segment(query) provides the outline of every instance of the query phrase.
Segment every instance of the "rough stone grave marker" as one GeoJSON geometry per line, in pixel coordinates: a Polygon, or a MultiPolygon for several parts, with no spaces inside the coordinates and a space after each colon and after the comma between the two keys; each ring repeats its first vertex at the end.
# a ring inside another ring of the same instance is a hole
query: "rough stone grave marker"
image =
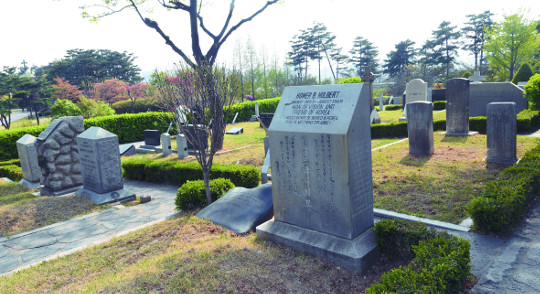
{"type": "Polygon", "coordinates": [[[433,127],[433,103],[426,101],[416,101],[409,104],[408,105],[410,112],[407,123],[409,143],[409,154],[419,156],[428,156],[434,154],[433,127]]]}
{"type": "Polygon", "coordinates": [[[98,127],[91,127],[78,136],[77,141],[79,148],[79,153],[83,178],[83,187],[75,193],[84,196],[99,205],[109,203],[120,201],[127,201],[135,199],[135,194],[123,188],[122,167],[121,169],[120,155],[117,151],[119,146],[118,139],[116,135],[98,127]]]}
{"type": "Polygon", "coordinates": [[[496,102],[487,104],[487,120],[486,124],[487,140],[487,155],[486,160],[488,163],[493,163],[504,167],[512,165],[517,162],[516,149],[517,121],[516,116],[515,103],[511,102],[496,102]]]}
{"type": "Polygon", "coordinates": [[[469,97],[470,83],[469,79],[459,78],[457,79],[452,79],[446,82],[446,130],[445,134],[451,136],[467,136],[477,134],[479,132],[469,132],[469,97]]]}
{"type": "Polygon", "coordinates": [[[263,239],[267,238],[327,260],[341,266],[357,272],[364,270],[377,258],[377,249],[373,232],[370,228],[373,224],[373,201],[371,161],[370,96],[368,84],[347,84],[343,85],[309,86],[305,87],[287,87],[284,91],[268,132],[270,144],[274,210],[274,219],[257,227],[257,236],[263,239]]]}
{"type": "Polygon", "coordinates": [[[36,137],[26,134],[18,140],[16,142],[18,153],[23,174],[23,179],[20,180],[18,184],[26,187],[30,189],[36,189],[40,187],[41,171],[38,162],[38,158],[36,146],[36,137]]]}
{"type": "MultiPolygon", "coordinates": [[[[70,116],[56,119],[36,138],[36,147],[38,155],[38,162],[42,173],[41,180],[41,187],[40,191],[41,195],[49,195],[56,196],[71,193],[80,188],[82,181],[78,148],[76,140],[76,136],[84,131],[84,124],[82,116],[70,116]]],[[[118,153],[116,149],[114,153],[118,153]]]]}
{"type": "Polygon", "coordinates": [[[471,83],[469,97],[470,111],[469,113],[470,117],[479,116],[486,116],[486,108],[489,103],[494,102],[516,102],[516,113],[520,112],[528,107],[528,103],[526,98],[524,98],[524,90],[511,82],[491,82],[487,83],[471,83]]]}

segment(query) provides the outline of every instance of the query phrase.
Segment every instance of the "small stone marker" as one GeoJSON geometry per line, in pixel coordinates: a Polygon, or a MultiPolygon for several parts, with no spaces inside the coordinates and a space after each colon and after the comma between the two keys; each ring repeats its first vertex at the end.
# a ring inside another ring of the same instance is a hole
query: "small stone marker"
{"type": "Polygon", "coordinates": [[[447,80],[446,87],[446,94],[447,98],[446,109],[446,130],[445,134],[451,136],[466,136],[476,134],[478,132],[469,132],[469,93],[470,83],[469,79],[459,78],[447,80]]]}
{"type": "Polygon", "coordinates": [[[177,150],[178,158],[182,159],[183,158],[187,157],[189,155],[188,152],[187,141],[184,134],[179,134],[176,136],[177,146],[177,150]]]}
{"type": "Polygon", "coordinates": [[[36,146],[36,137],[26,134],[18,140],[16,142],[18,153],[23,174],[23,179],[20,180],[18,184],[28,188],[29,189],[36,189],[40,187],[41,171],[38,162],[38,158],[36,146]]]}
{"type": "Polygon", "coordinates": [[[162,133],[164,134],[161,134],[161,140],[163,156],[168,156],[172,155],[172,151],[171,140],[170,134],[166,133],[162,133]]]}
{"type": "Polygon", "coordinates": [[[468,79],[472,82],[481,82],[486,80],[486,77],[480,75],[480,71],[474,71],[474,75],[469,77],[468,79]]]}
{"type": "Polygon", "coordinates": [[[145,145],[152,146],[159,146],[160,144],[160,134],[158,130],[152,130],[146,129],[148,130],[144,130],[144,139],[145,145]]]}
{"type": "Polygon", "coordinates": [[[234,125],[236,120],[238,116],[238,112],[237,111],[233,119],[232,124],[234,125]]]}
{"type": "Polygon", "coordinates": [[[267,150],[265,158],[261,171],[261,183],[264,184],[268,183],[268,172],[270,165],[270,152],[268,151],[267,150]]]}
{"type": "Polygon", "coordinates": [[[300,251],[308,253],[354,271],[363,271],[377,259],[377,253],[374,232],[370,229],[374,223],[373,212],[373,188],[371,164],[370,89],[368,84],[332,85],[296,87],[285,88],[268,132],[270,144],[274,210],[274,219],[257,227],[257,237],[276,241],[300,251]]]}
{"type": "Polygon", "coordinates": [[[433,127],[433,103],[426,101],[416,101],[407,104],[410,111],[410,114],[408,118],[407,124],[409,143],[409,154],[417,156],[428,156],[434,154],[433,127]]]}
{"type": "Polygon", "coordinates": [[[258,118],[259,114],[259,103],[257,102],[255,102],[255,114],[258,118]]]}
{"type": "Polygon", "coordinates": [[[257,226],[271,218],[273,213],[272,192],[272,184],[263,184],[263,185],[250,189],[239,187],[230,190],[216,201],[200,211],[196,216],[205,219],[209,220],[216,224],[224,227],[238,234],[244,234],[254,230],[257,226]]]}
{"type": "Polygon", "coordinates": [[[470,111],[469,115],[472,117],[477,116],[486,116],[486,109],[488,103],[495,102],[516,102],[516,114],[528,108],[528,102],[526,98],[524,98],[524,90],[517,86],[511,82],[484,82],[482,83],[470,83],[470,90],[469,98],[470,102],[470,111]]]}
{"type": "MultiPolygon", "coordinates": [[[[79,157],[79,149],[77,145],[76,136],[84,131],[84,124],[82,116],[70,116],[56,119],[36,138],[36,147],[38,155],[38,162],[42,173],[41,180],[41,187],[40,191],[41,195],[50,195],[55,196],[68,194],[73,192],[80,188],[82,183],[81,169],[79,157]]],[[[117,148],[114,153],[118,153],[117,148]]]]}
{"type": "Polygon", "coordinates": [[[243,133],[243,128],[238,127],[234,127],[236,128],[233,128],[226,132],[226,134],[238,135],[243,133]]]}
{"type": "Polygon", "coordinates": [[[119,145],[119,154],[122,156],[128,156],[136,154],[136,149],[135,145],[131,144],[121,144],[123,145],[119,145]]]}
{"type": "Polygon", "coordinates": [[[140,196],[140,203],[142,204],[147,203],[151,201],[151,196],[149,195],[144,195],[140,196]]]}
{"type": "Polygon", "coordinates": [[[504,167],[512,165],[517,162],[516,149],[517,120],[516,116],[515,103],[511,102],[495,102],[487,104],[487,121],[486,125],[487,137],[487,155],[486,160],[488,163],[492,163],[500,165],[504,167]]]}
{"type": "Polygon", "coordinates": [[[77,137],[83,178],[83,188],[77,191],[76,194],[84,196],[99,205],[109,203],[120,201],[129,201],[135,199],[135,194],[123,188],[122,170],[118,151],[118,136],[98,127],[91,127],[77,137]]]}
{"type": "Polygon", "coordinates": [[[380,111],[384,111],[384,98],[382,92],[381,92],[379,96],[379,109],[380,111]]]}

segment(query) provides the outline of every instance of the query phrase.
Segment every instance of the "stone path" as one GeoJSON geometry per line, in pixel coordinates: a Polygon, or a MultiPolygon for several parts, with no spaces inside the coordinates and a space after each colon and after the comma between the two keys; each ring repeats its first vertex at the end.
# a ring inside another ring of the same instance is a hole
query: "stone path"
{"type": "Polygon", "coordinates": [[[126,207],[119,205],[112,208],[67,221],[58,223],[42,228],[12,236],[8,238],[0,238],[0,275],[24,268],[45,260],[68,254],[86,247],[104,242],[112,238],[163,220],[176,214],[174,202],[178,187],[166,185],[125,180],[125,188],[135,192],[138,196],[145,195],[151,195],[153,201],[132,207],[126,207]]]}

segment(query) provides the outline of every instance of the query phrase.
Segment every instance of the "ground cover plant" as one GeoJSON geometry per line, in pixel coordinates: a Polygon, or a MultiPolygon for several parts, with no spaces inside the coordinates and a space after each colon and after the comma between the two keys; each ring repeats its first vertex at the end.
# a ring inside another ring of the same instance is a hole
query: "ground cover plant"
{"type": "MultiPolygon", "coordinates": [[[[454,223],[458,223],[468,216],[467,205],[471,199],[480,195],[487,182],[499,177],[500,171],[486,169],[486,164],[483,160],[486,155],[486,135],[480,135],[465,137],[450,137],[435,133],[434,138],[435,153],[428,157],[417,157],[408,155],[408,140],[373,152],[372,156],[373,168],[374,198],[374,206],[380,208],[454,223]]],[[[519,158],[528,150],[534,148],[540,139],[532,137],[517,136],[517,154],[519,158]]]]}

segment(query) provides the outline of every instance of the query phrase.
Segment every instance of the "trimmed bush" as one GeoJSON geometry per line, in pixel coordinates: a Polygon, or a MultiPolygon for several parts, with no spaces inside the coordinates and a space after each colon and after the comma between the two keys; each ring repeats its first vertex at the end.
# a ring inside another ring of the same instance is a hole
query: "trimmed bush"
{"type": "MultiPolygon", "coordinates": [[[[206,193],[203,179],[196,181],[188,181],[178,189],[177,195],[175,199],[175,203],[177,210],[183,210],[192,209],[196,207],[201,207],[206,205],[206,193]]],[[[222,178],[218,178],[210,181],[210,186],[212,201],[213,202],[220,198],[224,194],[235,186],[230,180],[222,178]]]]}
{"type": "Polygon", "coordinates": [[[146,98],[144,99],[137,99],[134,104],[129,100],[119,101],[112,104],[112,108],[116,111],[117,114],[132,113],[151,112],[155,112],[162,111],[161,107],[157,104],[157,99],[151,98],[146,98]]]}
{"type": "Polygon", "coordinates": [[[480,196],[472,200],[469,204],[467,209],[473,220],[475,227],[484,232],[501,232],[506,231],[513,225],[519,222],[536,192],[540,190],[540,143],[536,147],[526,153],[522,158],[519,163],[514,166],[506,168],[502,173],[500,177],[488,183],[480,196]]]}
{"type": "Polygon", "coordinates": [[[63,116],[76,116],[81,115],[81,111],[72,101],[65,99],[59,99],[52,105],[51,110],[51,115],[55,118],[57,118],[63,116]]]}
{"type": "Polygon", "coordinates": [[[476,131],[480,133],[481,134],[486,134],[487,117],[480,116],[478,117],[470,117],[469,120],[469,130],[472,131],[476,131]]]}
{"type": "Polygon", "coordinates": [[[530,78],[528,82],[524,87],[525,93],[525,97],[528,101],[531,108],[531,109],[536,110],[540,110],[540,74],[536,74],[530,78]]]}
{"type": "Polygon", "coordinates": [[[523,63],[519,68],[517,72],[514,76],[511,82],[517,85],[520,82],[528,82],[529,80],[533,75],[533,70],[532,72],[530,65],[527,63],[523,63]]]}
{"type": "Polygon", "coordinates": [[[402,105],[398,105],[392,104],[393,105],[389,105],[385,106],[385,111],[389,111],[398,110],[402,108],[402,105]]]}
{"type": "Polygon", "coordinates": [[[346,78],[339,81],[339,84],[343,84],[356,83],[363,83],[361,78],[359,77],[349,77],[351,78],[346,78]]]}
{"type": "Polygon", "coordinates": [[[238,116],[235,122],[244,122],[249,121],[252,115],[255,115],[255,102],[259,103],[259,113],[275,113],[281,97],[277,97],[275,98],[258,100],[254,101],[246,101],[241,103],[235,104],[231,106],[230,111],[228,123],[231,123],[235,115],[238,111],[238,116]]]}
{"type": "Polygon", "coordinates": [[[392,256],[401,255],[407,258],[414,255],[414,258],[408,266],[395,269],[381,276],[381,282],[374,284],[366,290],[366,293],[457,293],[461,289],[463,282],[470,273],[470,245],[467,240],[453,236],[445,232],[438,232],[432,229],[427,229],[425,225],[417,223],[411,223],[401,220],[383,220],[375,224],[374,229],[379,247],[382,253],[392,256]]]}
{"type": "MultiPolygon", "coordinates": [[[[203,180],[202,170],[199,164],[195,162],[165,161],[157,161],[149,159],[135,158],[129,158],[122,161],[123,173],[126,178],[135,180],[159,183],[166,183],[181,186],[188,181],[203,180]]],[[[258,186],[260,181],[260,172],[256,167],[247,165],[236,165],[214,164],[212,166],[211,178],[225,178],[229,179],[237,186],[249,188],[253,188],[258,186]]]]}
{"type": "Polygon", "coordinates": [[[23,178],[22,169],[20,165],[20,160],[18,159],[13,159],[8,161],[0,162],[0,177],[6,177],[16,182],[20,181],[23,178]]]}
{"type": "Polygon", "coordinates": [[[446,107],[446,101],[434,101],[433,104],[433,110],[444,110],[446,107]]]}

